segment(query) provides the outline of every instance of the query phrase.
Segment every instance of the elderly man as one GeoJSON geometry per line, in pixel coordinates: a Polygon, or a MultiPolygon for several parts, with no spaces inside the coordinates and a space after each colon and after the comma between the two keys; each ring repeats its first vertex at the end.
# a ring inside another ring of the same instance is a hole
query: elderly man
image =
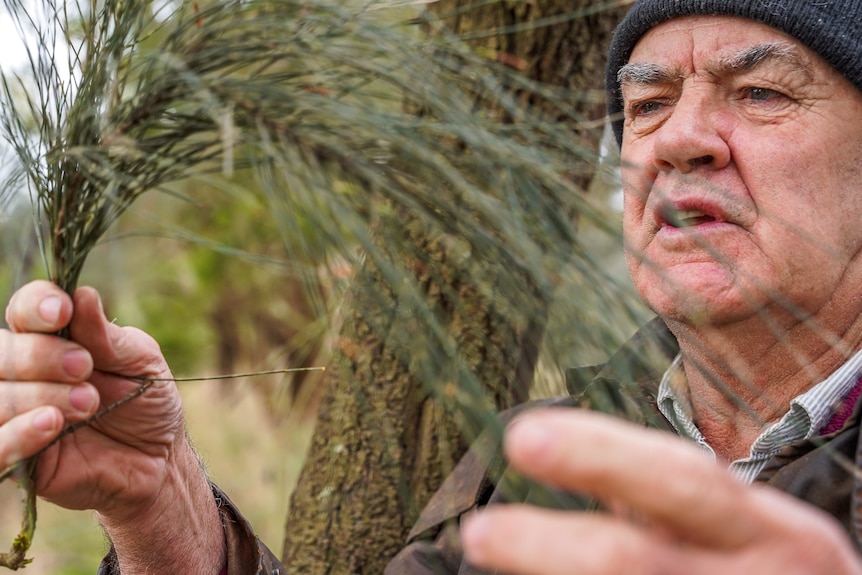
{"type": "MultiPolygon", "coordinates": [[[[527,411],[509,428],[505,448],[512,466],[556,488],[596,498],[605,512],[553,511],[525,505],[493,505],[502,496],[487,486],[486,471],[469,455],[455,472],[470,481],[448,481],[386,573],[477,573],[479,569],[527,574],[862,573],[857,547],[862,539],[862,488],[857,461],[862,360],[862,228],[854,217],[862,211],[862,4],[854,0],[640,0],[615,34],[608,67],[609,107],[621,150],[625,200],[624,227],[629,268],[638,291],[659,317],[602,369],[580,397],[560,403],[589,403],[596,389],[618,394],[624,417],[665,429],[659,431],[586,410],[527,411]],[[659,372],[641,357],[649,349],[667,357],[659,372]]],[[[39,459],[38,492],[61,506],[95,509],[114,546],[102,573],[283,573],[228,500],[209,484],[185,437],[180,402],[174,386],[163,381],[134,402],[54,445],[39,459]]],[[[20,289],[6,309],[11,333],[3,333],[0,353],[8,380],[0,385],[0,464],[7,465],[38,450],[58,434],[65,420],[80,420],[137,385],[109,373],[170,377],[157,345],[143,333],[106,322],[95,291],[81,288],[72,300],[44,281],[20,289]],[[71,326],[71,342],[47,335],[66,325],[71,326]]]]}
{"type": "MultiPolygon", "coordinates": [[[[668,428],[695,441],[692,445],[588,413],[524,418],[510,431],[507,446],[513,465],[553,485],[597,497],[616,514],[553,513],[518,506],[490,507],[467,522],[462,534],[468,558],[477,565],[518,573],[861,573],[857,548],[862,542],[857,405],[862,367],[862,234],[854,216],[862,205],[862,2],[642,0],[633,8],[615,34],[608,67],[609,107],[621,148],[627,261],[637,290],[675,337],[680,350],[657,384],[657,404],[668,428]]],[[[652,383],[640,381],[640,387],[649,399],[652,383]]]]}

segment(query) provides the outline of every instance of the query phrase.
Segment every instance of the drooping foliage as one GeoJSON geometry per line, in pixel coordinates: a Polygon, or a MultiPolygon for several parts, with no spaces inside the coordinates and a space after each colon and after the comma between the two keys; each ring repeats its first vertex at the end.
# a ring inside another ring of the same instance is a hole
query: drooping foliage
{"type": "MultiPolygon", "coordinates": [[[[2,131],[18,160],[0,189],[3,198],[29,194],[47,276],[71,292],[90,252],[120,215],[143,194],[153,191],[182,196],[187,182],[218,179],[217,188],[235,196],[252,195],[264,202],[283,249],[277,263],[314,295],[320,268],[332,263],[361,271],[363,279],[337,316],[353,329],[334,343],[343,356],[375,371],[387,366],[363,360],[382,348],[408,369],[405,401],[431,397],[451,416],[462,444],[483,428],[496,426],[496,408],[527,397],[545,320],[535,332],[531,323],[559,299],[561,284],[584,285],[578,319],[589,329],[579,330],[578,345],[604,351],[625,335],[625,328],[609,327],[608,316],[626,319],[638,313],[602,259],[575,235],[574,217],[595,236],[616,236],[617,224],[602,195],[585,194],[583,173],[594,173],[601,122],[571,104],[592,96],[574,86],[547,84],[525,75],[506,58],[480,50],[449,30],[446,22],[386,3],[280,0],[153,3],[135,0],[32,4],[4,1],[30,45],[28,67],[2,76],[2,131]],[[509,334],[533,335],[530,374],[503,374],[498,387],[487,386],[484,376],[524,342],[509,334]],[[459,330],[459,324],[476,317],[486,317],[485,330],[459,330]],[[481,307],[473,307],[467,292],[480,295],[481,307]],[[466,353],[496,348],[498,356],[466,353]],[[503,340],[489,348],[487,338],[503,340]]],[[[27,545],[19,546],[15,562],[23,559],[27,545]]]]}

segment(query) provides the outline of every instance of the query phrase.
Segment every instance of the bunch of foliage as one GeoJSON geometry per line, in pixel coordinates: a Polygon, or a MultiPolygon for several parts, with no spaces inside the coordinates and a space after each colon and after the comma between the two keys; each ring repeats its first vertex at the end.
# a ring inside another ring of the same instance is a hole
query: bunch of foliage
{"type": "MultiPolygon", "coordinates": [[[[476,262],[470,268],[475,287],[515,309],[520,301],[553,297],[567,261],[590,285],[613,285],[615,281],[575,238],[570,218],[576,212],[596,229],[616,233],[604,208],[573,183],[572,173],[594,168],[597,158],[570,127],[586,121],[571,112],[568,102],[583,95],[532,83],[502,63],[477,54],[444,32],[426,37],[413,20],[386,4],[316,0],[186,0],[156,5],[146,0],[110,0],[78,3],[3,1],[28,43],[28,70],[0,76],[0,129],[18,161],[0,186],[0,198],[29,194],[46,275],[71,294],[89,253],[120,215],[146,192],[178,193],[177,181],[217,175],[236,193],[253,193],[265,198],[282,237],[301,263],[337,256],[353,265],[374,266],[388,292],[396,293],[422,336],[419,349],[414,334],[389,334],[417,352],[413,360],[431,391],[460,411],[470,432],[495,424],[493,408],[473,375],[461,369],[456,378],[457,392],[440,383],[440,366],[458,355],[446,330],[412,280],[427,254],[416,248],[406,227],[400,235],[392,220],[434,229],[450,250],[476,262]],[[533,114],[516,96],[528,88],[556,112],[533,114]],[[508,265],[529,277],[529,283],[499,281],[508,265]],[[391,255],[400,249],[410,253],[411,265],[391,255]]],[[[22,565],[35,525],[35,502],[30,475],[35,459],[21,462],[28,509],[23,531],[1,563],[13,569],[22,565]]],[[[606,292],[608,308],[621,302],[619,292],[613,290],[606,292]]],[[[609,334],[596,330],[594,344],[605,348],[609,334]]]]}

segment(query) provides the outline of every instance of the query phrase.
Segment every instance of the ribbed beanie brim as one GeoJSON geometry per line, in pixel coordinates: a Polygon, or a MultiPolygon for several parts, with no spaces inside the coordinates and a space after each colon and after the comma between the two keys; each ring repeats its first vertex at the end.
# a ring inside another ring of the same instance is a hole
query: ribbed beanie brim
{"type": "Polygon", "coordinates": [[[848,78],[856,87],[862,90],[862,0],[639,0],[631,9],[615,31],[610,50],[606,72],[606,84],[609,112],[617,142],[622,142],[623,125],[620,88],[617,76],[621,67],[626,64],[638,40],[650,29],[663,22],[679,17],[695,15],[721,15],[742,17],[768,25],[800,40],[848,78]]]}

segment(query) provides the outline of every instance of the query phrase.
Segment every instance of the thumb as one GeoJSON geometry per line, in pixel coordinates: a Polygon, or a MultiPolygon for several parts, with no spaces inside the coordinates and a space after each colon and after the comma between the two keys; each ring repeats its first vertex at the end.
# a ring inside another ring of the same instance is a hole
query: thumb
{"type": "Polygon", "coordinates": [[[95,289],[87,287],[78,288],[73,296],[74,312],[69,326],[71,339],[87,349],[92,356],[95,369],[102,371],[126,375],[148,377],[164,375],[168,368],[159,347],[153,338],[138,329],[118,326],[108,320],[105,315],[99,294],[95,289]]]}

